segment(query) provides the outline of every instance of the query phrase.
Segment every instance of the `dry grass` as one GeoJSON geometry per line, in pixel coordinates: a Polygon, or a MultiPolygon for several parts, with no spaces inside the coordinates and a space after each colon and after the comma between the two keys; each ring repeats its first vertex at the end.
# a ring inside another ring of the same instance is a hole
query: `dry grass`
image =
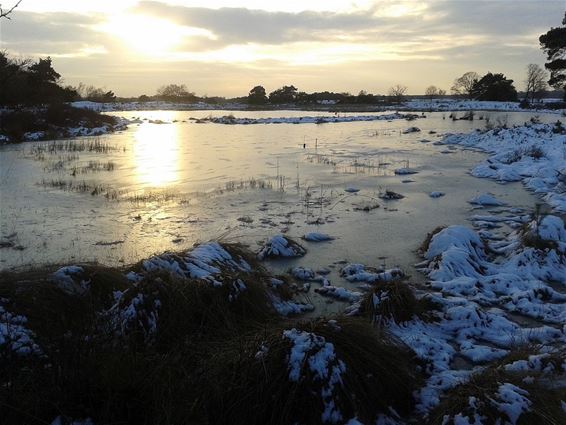
{"type": "Polygon", "coordinates": [[[420,255],[424,255],[428,250],[433,237],[447,227],[445,226],[437,226],[432,232],[428,233],[425,239],[421,244],[417,250],[417,251],[420,255]]]}
{"type": "Polygon", "coordinates": [[[51,267],[35,271],[0,275],[0,297],[9,301],[9,311],[28,316],[27,327],[33,331],[44,355],[10,359],[0,364],[0,401],[3,423],[15,424],[50,423],[58,414],[78,418],[91,417],[95,423],[110,424],[265,424],[320,423],[323,404],[320,393],[321,383],[305,364],[298,382],[290,381],[288,375],[289,340],[283,337],[283,330],[295,328],[314,333],[333,345],[338,358],[346,365],[343,381],[335,393],[337,406],[347,419],[356,415],[363,421],[373,421],[378,412],[386,412],[391,405],[400,413],[408,413],[413,406],[412,393],[418,379],[411,354],[396,341],[361,318],[337,318],[337,325],[321,320],[294,323],[285,321],[275,313],[269,302],[267,284],[269,276],[251,252],[241,245],[224,245],[233,257],[245,259],[252,267],[252,272],[225,270],[222,275],[223,286],[215,287],[204,281],[176,277],[164,271],[147,274],[135,285],[125,279],[122,270],[87,264],[76,280],[90,280],[90,289],[81,294],[63,291],[48,278],[58,267],[51,267]],[[109,324],[109,310],[115,303],[114,291],[124,292],[117,307],[126,307],[139,293],[143,295],[142,308],[158,312],[156,332],[150,343],[144,334],[145,318],[135,319],[125,335],[117,335],[115,326],[109,324]],[[230,283],[239,278],[245,283],[247,289],[235,297],[230,283]],[[258,361],[256,354],[264,343],[269,349],[267,356],[258,361]]]}
{"type": "Polygon", "coordinates": [[[409,321],[416,317],[429,321],[433,319],[432,312],[436,307],[428,297],[417,299],[414,294],[414,290],[405,282],[401,281],[393,281],[391,282],[379,283],[373,287],[371,291],[365,294],[361,304],[361,314],[370,318],[373,323],[378,323],[383,319],[392,319],[398,323],[409,321]]]}
{"type": "Polygon", "coordinates": [[[481,373],[473,376],[470,381],[455,388],[447,393],[441,401],[440,405],[431,412],[427,423],[437,425],[454,425],[454,416],[460,414],[469,418],[473,421],[473,414],[477,413],[483,417],[482,423],[490,424],[505,423],[510,419],[498,409],[492,402],[501,384],[509,383],[529,392],[527,397],[532,403],[529,412],[522,414],[517,422],[518,425],[538,424],[545,425],[558,425],[566,423],[566,413],[561,407],[561,402],[566,396],[566,388],[562,386],[556,386],[552,385],[552,379],[543,379],[539,374],[531,372],[514,373],[505,371],[501,368],[490,366],[481,373]],[[475,398],[476,409],[472,409],[469,404],[470,396],[475,398]],[[534,377],[534,381],[529,383],[522,380],[528,376],[534,377]],[[452,418],[448,421],[446,417],[452,418]]]}
{"type": "Polygon", "coordinates": [[[379,332],[360,319],[338,318],[336,327],[323,320],[283,325],[263,326],[250,333],[236,336],[229,341],[220,341],[210,346],[211,354],[201,377],[207,384],[202,398],[211,424],[292,424],[297,423],[320,424],[324,405],[320,392],[322,384],[308,368],[308,361],[303,362],[300,379],[296,382],[289,380],[288,357],[292,343],[283,336],[283,330],[293,327],[324,337],[326,341],[333,344],[338,359],[347,366],[342,385],[333,399],[346,420],[356,415],[362,421],[374,421],[378,412],[387,412],[390,405],[400,412],[408,412],[412,404],[411,394],[417,380],[408,352],[384,334],[379,332]],[[264,356],[256,356],[262,346],[268,348],[264,356]]]}

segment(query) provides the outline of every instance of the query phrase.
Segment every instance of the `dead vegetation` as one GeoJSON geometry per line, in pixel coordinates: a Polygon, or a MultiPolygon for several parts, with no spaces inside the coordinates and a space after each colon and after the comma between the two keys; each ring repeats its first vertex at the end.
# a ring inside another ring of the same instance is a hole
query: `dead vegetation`
{"type": "MultiPolygon", "coordinates": [[[[0,303],[7,311],[28,317],[26,324],[41,349],[41,355],[2,357],[0,364],[0,402],[3,407],[3,420],[10,424],[49,423],[59,415],[70,418],[92,418],[95,423],[175,424],[193,423],[214,424],[262,424],[323,423],[322,416],[330,399],[323,391],[330,384],[310,369],[308,359],[317,357],[316,351],[306,352],[298,380],[289,380],[289,359],[292,342],[282,333],[293,328],[315,335],[334,348],[335,357],[330,358],[329,367],[345,365],[340,383],[333,383],[332,399],[346,420],[357,415],[363,421],[373,421],[379,412],[388,413],[391,405],[402,415],[412,409],[412,393],[418,381],[411,355],[402,345],[364,319],[338,317],[334,320],[288,321],[277,315],[270,303],[271,290],[283,299],[292,299],[294,292],[287,280],[281,279],[277,289],[269,285],[273,278],[261,266],[254,254],[241,245],[223,245],[233,258],[246,260],[252,271],[223,269],[218,278],[224,283],[220,286],[165,270],[144,271],[142,262],[133,268],[137,278],[128,281],[123,270],[84,264],[63,280],[54,278],[55,266],[26,272],[0,274],[0,303]]],[[[170,254],[180,260],[185,253],[170,254]]]]}
{"type": "Polygon", "coordinates": [[[402,323],[417,318],[427,321],[433,320],[433,316],[432,312],[436,307],[429,297],[416,298],[414,291],[406,282],[399,280],[379,283],[372,287],[371,291],[365,294],[361,303],[360,314],[370,318],[373,324],[378,324],[385,320],[391,319],[398,323],[402,323]]]}
{"type": "Polygon", "coordinates": [[[425,239],[421,244],[417,250],[417,251],[420,255],[424,255],[428,250],[431,242],[434,236],[439,233],[444,229],[447,227],[445,226],[437,226],[432,232],[428,233],[425,239]]]}
{"type": "MultiPolygon", "coordinates": [[[[261,328],[213,347],[214,354],[206,378],[214,383],[206,388],[207,392],[203,394],[212,423],[255,424],[284,424],[299,423],[320,424],[325,407],[321,392],[326,383],[308,368],[310,359],[317,355],[317,351],[308,351],[301,367],[299,381],[289,380],[288,358],[292,343],[282,335],[284,330],[290,328],[279,325],[261,328]]],[[[411,355],[388,336],[376,330],[362,320],[339,318],[335,321],[317,320],[293,324],[294,328],[323,338],[326,343],[332,344],[336,357],[332,362],[342,361],[345,367],[342,383],[333,395],[336,407],[343,415],[341,422],[357,415],[358,419],[365,422],[374,421],[378,413],[388,413],[390,405],[401,413],[409,412],[412,402],[411,393],[418,379],[411,364],[411,355]]]]}
{"type": "Polygon", "coordinates": [[[448,392],[442,399],[440,404],[430,413],[428,424],[456,424],[456,417],[465,417],[473,421],[476,417],[480,418],[481,423],[516,423],[520,425],[532,424],[555,425],[566,423],[566,413],[563,409],[562,404],[566,396],[566,389],[560,382],[564,375],[563,365],[566,358],[564,352],[558,352],[549,356],[545,362],[546,366],[553,365],[553,372],[549,373],[531,370],[515,371],[508,370],[505,366],[517,360],[525,360],[538,351],[528,347],[519,347],[505,358],[488,367],[481,372],[473,375],[469,382],[458,386],[448,392]],[[515,405],[513,410],[517,413],[519,419],[515,422],[497,405],[503,401],[499,393],[502,384],[512,389],[517,388],[516,392],[528,400],[528,411],[515,405]]]}

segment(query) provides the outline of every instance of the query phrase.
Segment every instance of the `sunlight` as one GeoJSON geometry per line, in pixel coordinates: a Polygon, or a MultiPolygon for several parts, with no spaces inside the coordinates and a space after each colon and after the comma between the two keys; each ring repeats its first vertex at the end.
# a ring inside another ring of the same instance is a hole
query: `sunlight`
{"type": "Polygon", "coordinates": [[[197,36],[209,38],[214,38],[210,31],[203,29],[187,27],[182,27],[166,20],[142,15],[122,14],[111,17],[107,23],[101,26],[101,30],[109,34],[117,37],[138,53],[141,53],[147,56],[154,56],[166,54],[181,44],[185,37],[197,36]]]}
{"type": "Polygon", "coordinates": [[[148,123],[140,125],[135,134],[134,154],[136,171],[138,180],[141,184],[152,187],[161,187],[176,181],[178,174],[178,141],[177,126],[170,124],[153,124],[148,123]]]}

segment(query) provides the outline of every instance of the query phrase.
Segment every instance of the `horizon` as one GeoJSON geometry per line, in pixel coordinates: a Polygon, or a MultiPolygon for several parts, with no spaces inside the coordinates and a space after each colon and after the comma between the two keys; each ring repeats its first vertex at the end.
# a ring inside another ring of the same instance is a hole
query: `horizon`
{"type": "Polygon", "coordinates": [[[261,84],[269,92],[285,85],[292,85],[305,92],[330,91],[356,93],[362,90],[385,95],[390,87],[398,83],[407,86],[409,95],[422,94],[430,84],[449,91],[454,79],[468,71],[502,73],[514,81],[518,90],[522,90],[527,65],[531,63],[542,65],[545,58],[537,40],[541,33],[559,25],[564,12],[564,0],[550,0],[543,2],[502,0],[497,2],[432,0],[425,1],[316,1],[308,3],[293,1],[278,5],[255,1],[125,1],[117,6],[108,1],[89,2],[23,0],[9,21],[3,20],[0,27],[0,48],[17,57],[51,57],[65,84],[77,86],[80,82],[111,90],[123,98],[155,94],[157,88],[170,83],[182,84],[200,96],[242,97],[253,87],[261,84]]]}

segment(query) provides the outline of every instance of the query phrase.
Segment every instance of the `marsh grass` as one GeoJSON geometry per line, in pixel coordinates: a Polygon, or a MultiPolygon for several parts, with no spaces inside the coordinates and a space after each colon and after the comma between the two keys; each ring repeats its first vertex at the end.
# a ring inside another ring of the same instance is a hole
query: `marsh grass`
{"type": "Polygon", "coordinates": [[[503,365],[508,364],[516,360],[527,359],[530,354],[535,354],[539,351],[530,347],[518,347],[507,356],[489,366],[479,373],[473,375],[469,382],[456,387],[443,396],[440,403],[430,414],[428,423],[432,425],[448,424],[455,425],[454,416],[460,414],[473,420],[475,412],[483,417],[482,423],[504,423],[510,420],[493,402],[501,384],[509,383],[529,392],[526,396],[531,402],[530,411],[522,414],[517,422],[518,425],[536,424],[547,425],[557,425],[566,423],[566,413],[560,405],[566,397],[566,388],[560,383],[563,378],[564,371],[563,366],[566,356],[563,351],[550,356],[547,363],[555,365],[555,374],[545,374],[531,370],[527,371],[514,372],[505,370],[503,365]],[[470,400],[473,396],[475,400],[476,410],[470,408],[470,400]]]}
{"type": "Polygon", "coordinates": [[[426,321],[430,321],[434,320],[433,311],[439,308],[427,296],[420,298],[416,297],[412,288],[405,282],[401,280],[386,282],[376,284],[369,292],[364,295],[361,304],[360,313],[364,316],[369,317],[373,324],[379,324],[384,320],[392,319],[397,323],[401,323],[409,321],[415,318],[419,318],[426,321]]]}
{"type": "MultiPolygon", "coordinates": [[[[210,348],[214,354],[209,358],[206,378],[211,383],[206,386],[203,396],[211,423],[254,424],[289,424],[298,423],[321,424],[324,404],[320,393],[323,385],[309,369],[307,359],[315,353],[307,353],[301,368],[301,378],[296,382],[289,380],[288,357],[291,347],[290,341],[283,337],[283,330],[292,326],[278,324],[260,327],[250,332],[236,336],[230,340],[211,344],[210,348]]],[[[346,369],[341,386],[333,399],[344,416],[343,420],[356,415],[362,421],[373,422],[379,412],[387,413],[390,406],[401,412],[408,412],[412,403],[411,393],[418,379],[412,366],[410,354],[387,335],[373,328],[363,320],[338,317],[334,324],[322,319],[292,324],[294,328],[320,336],[333,345],[337,358],[344,362],[346,369]]]]}
{"type": "MultiPolygon", "coordinates": [[[[149,204],[147,203],[162,204],[172,202],[176,202],[185,205],[190,203],[190,199],[185,195],[176,192],[172,190],[151,190],[131,191],[114,189],[112,186],[88,181],[84,180],[78,181],[74,179],[62,179],[64,178],[49,179],[43,178],[39,183],[39,185],[64,191],[103,197],[107,200],[129,202],[136,205],[149,204]]],[[[111,165],[102,163],[99,169],[105,169],[105,167],[114,167],[111,165]]]]}
{"type": "Polygon", "coordinates": [[[103,142],[101,138],[89,138],[85,140],[59,140],[48,142],[34,144],[28,152],[28,155],[35,159],[42,160],[48,155],[58,155],[68,153],[87,153],[108,154],[114,152],[125,152],[127,148],[103,142]]]}
{"type": "MultiPolygon", "coordinates": [[[[321,382],[304,362],[301,368],[301,379],[296,383],[289,379],[288,360],[292,343],[283,337],[283,330],[295,328],[314,333],[333,345],[337,356],[346,366],[342,383],[336,391],[336,402],[346,418],[356,415],[363,421],[374,421],[377,412],[387,412],[390,405],[403,415],[412,408],[412,393],[419,379],[408,350],[381,330],[372,327],[366,320],[337,317],[335,321],[319,320],[290,322],[277,315],[269,302],[268,281],[271,277],[247,248],[236,244],[223,244],[233,257],[245,259],[252,269],[248,272],[226,269],[216,276],[225,283],[218,288],[205,281],[179,277],[164,270],[142,274],[142,279],[134,284],[124,277],[125,270],[93,265],[82,265],[84,271],[72,278],[76,283],[88,281],[87,291],[79,293],[66,290],[51,279],[56,266],[29,271],[0,274],[0,298],[8,310],[28,317],[27,325],[44,354],[4,359],[0,364],[0,401],[3,423],[18,424],[50,423],[58,415],[70,418],[92,418],[94,423],[179,424],[266,424],[320,423],[324,404],[321,382]],[[144,296],[139,312],[153,305],[158,315],[156,332],[151,341],[143,337],[144,319],[140,315],[126,333],[117,333],[112,311],[125,308],[140,294],[144,296]],[[230,283],[239,278],[247,288],[235,297],[230,283]],[[269,347],[265,357],[255,356],[263,344],[269,347]]],[[[141,263],[132,268],[141,271],[141,263]]]]}

